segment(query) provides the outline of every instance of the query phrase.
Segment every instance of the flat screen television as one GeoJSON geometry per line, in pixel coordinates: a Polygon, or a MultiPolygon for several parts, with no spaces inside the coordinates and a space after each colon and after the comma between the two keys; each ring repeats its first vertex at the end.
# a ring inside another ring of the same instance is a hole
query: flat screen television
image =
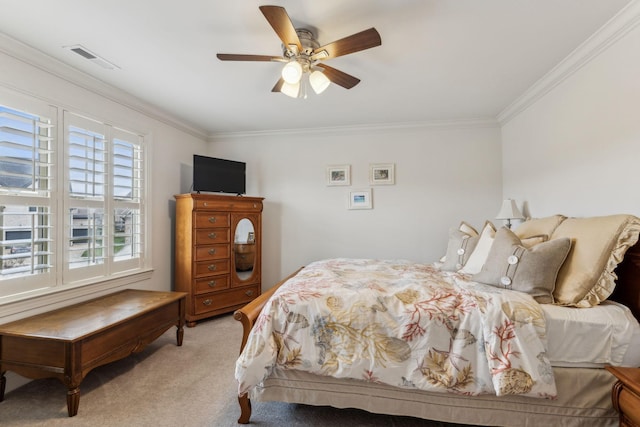
{"type": "Polygon", "coordinates": [[[193,155],[193,192],[220,192],[241,195],[246,193],[246,180],[245,175],[246,167],[246,163],[237,161],[209,157],[198,155],[193,155]]]}

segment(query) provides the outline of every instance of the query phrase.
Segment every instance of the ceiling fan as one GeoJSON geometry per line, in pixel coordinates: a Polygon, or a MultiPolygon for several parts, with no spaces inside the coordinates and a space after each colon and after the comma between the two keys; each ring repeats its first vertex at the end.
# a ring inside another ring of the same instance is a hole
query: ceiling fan
{"type": "Polygon", "coordinates": [[[285,9],[279,6],[264,5],[259,8],[282,42],[283,56],[237,54],[217,54],[217,58],[224,61],[248,61],[283,62],[282,76],[273,88],[271,92],[280,92],[292,97],[306,97],[305,83],[302,78],[307,78],[312,89],[318,94],[325,90],[332,82],[349,90],[361,81],[357,78],[327,65],[322,61],[360,51],[381,45],[381,37],[375,28],[371,28],[322,46],[315,39],[313,34],[310,30],[302,28],[295,28],[285,9]]]}

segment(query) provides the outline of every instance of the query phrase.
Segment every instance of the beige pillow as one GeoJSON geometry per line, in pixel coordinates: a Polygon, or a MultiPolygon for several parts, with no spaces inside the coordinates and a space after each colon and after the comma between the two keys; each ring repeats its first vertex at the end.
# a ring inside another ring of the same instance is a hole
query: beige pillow
{"type": "Polygon", "coordinates": [[[471,236],[478,236],[479,234],[475,228],[466,222],[465,221],[461,221],[461,222],[458,229],[464,233],[465,233],[471,236]]]}
{"type": "Polygon", "coordinates": [[[490,221],[486,221],[481,233],[477,244],[474,250],[463,267],[459,272],[467,274],[476,274],[480,271],[486,260],[492,245],[496,231],[495,226],[490,221]]]}
{"type": "Polygon", "coordinates": [[[581,218],[569,218],[562,222],[551,235],[552,239],[563,237],[572,238],[572,248],[558,275],[554,297],[557,304],[580,307],[589,307],[594,306],[605,300],[613,291],[617,277],[614,272],[615,268],[622,260],[627,249],[637,243],[640,232],[640,219],[631,215],[613,215],[608,216],[581,218]]]}
{"type": "Polygon", "coordinates": [[[549,217],[529,219],[519,225],[513,232],[521,239],[522,239],[534,236],[538,236],[542,235],[551,236],[553,232],[566,218],[564,215],[558,215],[549,216],[549,217]]]}
{"type": "Polygon", "coordinates": [[[544,234],[542,235],[538,235],[526,237],[521,238],[522,245],[527,248],[530,248],[538,244],[549,240],[549,236],[544,234]]]}
{"type": "Polygon", "coordinates": [[[523,246],[519,238],[506,227],[502,227],[497,232],[487,260],[479,273],[473,276],[474,281],[526,293],[532,295],[538,303],[552,303],[557,273],[566,258],[571,246],[571,241],[567,238],[560,238],[541,243],[529,249],[523,246]]]}
{"type": "Polygon", "coordinates": [[[475,248],[479,240],[479,236],[472,236],[457,229],[452,228],[449,232],[449,238],[445,260],[441,268],[442,270],[453,271],[460,270],[465,264],[475,248]]]}
{"type": "MultiPolygon", "coordinates": [[[[460,231],[471,236],[477,236],[480,234],[475,230],[476,229],[464,221],[461,221],[461,222],[458,228],[460,231]]],[[[445,263],[447,257],[446,253],[442,256],[439,261],[441,263],[445,263]]]]}

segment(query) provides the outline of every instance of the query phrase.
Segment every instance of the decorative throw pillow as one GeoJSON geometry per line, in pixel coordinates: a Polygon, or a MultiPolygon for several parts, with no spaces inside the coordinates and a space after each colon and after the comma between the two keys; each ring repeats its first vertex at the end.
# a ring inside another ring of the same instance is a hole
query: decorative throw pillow
{"type": "Polygon", "coordinates": [[[558,215],[548,216],[550,217],[528,219],[522,223],[516,228],[514,229],[514,233],[521,239],[542,235],[551,236],[553,232],[567,217],[563,215],[558,215]]]}
{"type": "Polygon", "coordinates": [[[572,239],[573,245],[566,261],[559,272],[554,297],[557,304],[580,307],[592,307],[605,300],[614,290],[617,277],[614,272],[615,268],[622,260],[628,248],[634,245],[638,240],[640,232],[640,218],[630,215],[612,215],[607,216],[580,218],[569,218],[562,222],[551,235],[552,239],[563,237],[572,239]]]}
{"type": "MultiPolygon", "coordinates": [[[[464,221],[461,221],[461,222],[458,228],[460,231],[471,236],[478,236],[478,232],[475,230],[476,229],[464,221]]],[[[447,258],[446,254],[440,258],[439,262],[441,263],[445,263],[447,258]]]]}
{"type": "Polygon", "coordinates": [[[459,271],[465,264],[475,248],[479,240],[479,236],[472,236],[457,229],[452,228],[449,232],[449,239],[447,249],[446,257],[441,269],[448,271],[459,271]]]}
{"type": "Polygon", "coordinates": [[[471,274],[479,273],[486,260],[492,245],[496,231],[495,226],[490,221],[486,221],[479,238],[478,243],[461,270],[459,270],[460,273],[471,274]]]}
{"type": "Polygon", "coordinates": [[[560,238],[541,243],[529,249],[523,246],[519,238],[506,227],[502,227],[497,232],[486,262],[479,273],[473,276],[474,281],[530,294],[538,303],[552,303],[557,274],[564,261],[571,247],[571,241],[567,238],[560,238]]]}

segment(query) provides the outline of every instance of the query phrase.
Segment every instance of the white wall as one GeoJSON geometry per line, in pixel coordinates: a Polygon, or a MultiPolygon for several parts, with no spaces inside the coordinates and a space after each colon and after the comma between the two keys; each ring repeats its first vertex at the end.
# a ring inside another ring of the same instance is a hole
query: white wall
{"type": "Polygon", "coordinates": [[[493,219],[499,208],[501,199],[501,162],[499,129],[495,127],[417,127],[315,131],[217,138],[212,142],[208,155],[247,162],[247,195],[265,197],[263,217],[263,289],[267,289],[297,268],[315,260],[331,257],[403,258],[417,261],[432,262],[444,254],[447,241],[447,230],[465,219],[480,228],[486,219],[493,219]],[[395,185],[369,186],[369,163],[395,163],[395,185]],[[336,164],[351,164],[351,186],[326,186],[326,166],[336,164]],[[373,188],[373,210],[347,210],[349,190],[373,188]]]}
{"type": "Polygon", "coordinates": [[[636,15],[634,28],[528,108],[502,127],[503,173],[504,194],[527,203],[530,214],[538,217],[558,213],[573,216],[603,215],[618,213],[628,213],[640,216],[640,174],[638,165],[640,157],[640,28],[636,15]]]}

